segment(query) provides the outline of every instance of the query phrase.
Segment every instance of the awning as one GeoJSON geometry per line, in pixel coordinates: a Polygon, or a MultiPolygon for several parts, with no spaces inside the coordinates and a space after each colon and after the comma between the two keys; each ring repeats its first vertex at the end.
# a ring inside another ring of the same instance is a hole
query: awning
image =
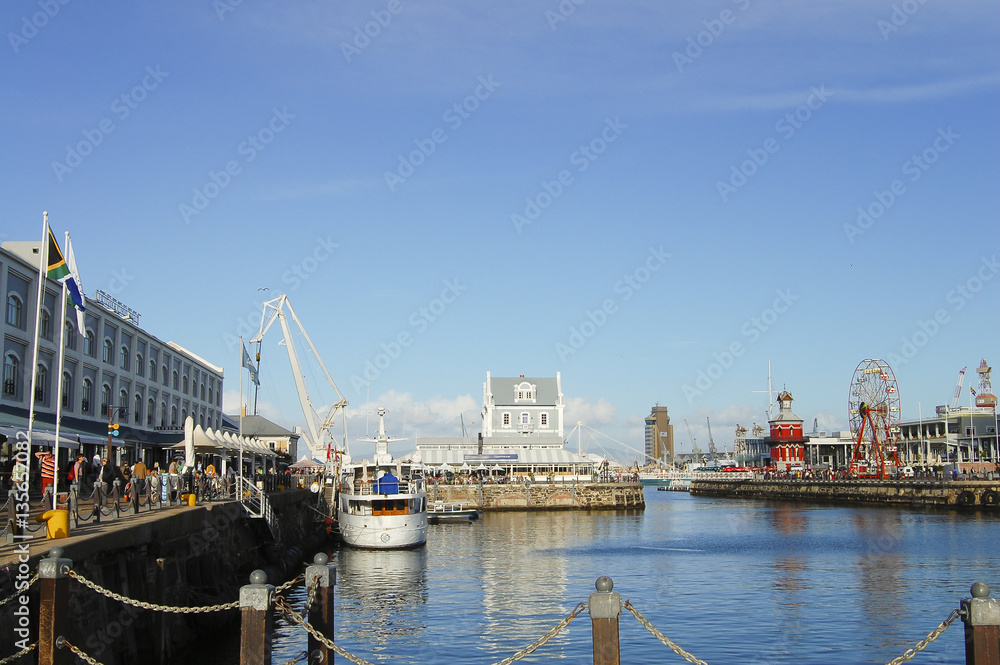
{"type": "MultiPolygon", "coordinates": [[[[51,448],[55,440],[55,431],[33,430],[31,433],[32,446],[46,447],[51,448]]],[[[22,432],[26,435],[28,429],[5,426],[0,426],[0,432],[8,437],[8,441],[12,443],[16,440],[16,436],[18,432],[22,432]]],[[[79,442],[71,438],[68,438],[60,433],[60,438],[59,447],[64,449],[75,450],[79,448],[79,442]]]]}

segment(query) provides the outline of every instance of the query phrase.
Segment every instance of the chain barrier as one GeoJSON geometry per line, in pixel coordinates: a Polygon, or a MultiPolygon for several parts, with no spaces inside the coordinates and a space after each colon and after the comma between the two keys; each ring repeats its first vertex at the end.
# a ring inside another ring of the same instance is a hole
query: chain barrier
{"type": "Polygon", "coordinates": [[[306,601],[302,612],[303,616],[307,616],[311,610],[312,606],[315,601],[319,588],[320,576],[315,576],[312,581],[312,584],[308,586],[306,601]]]}
{"type": "Polygon", "coordinates": [[[276,595],[284,592],[292,587],[297,585],[305,581],[305,575],[306,574],[302,573],[297,576],[291,580],[275,588],[275,593],[276,595]]]}
{"type": "Polygon", "coordinates": [[[14,662],[23,656],[33,651],[37,647],[37,643],[32,643],[32,644],[18,652],[12,655],[2,659],[0,659],[0,665],[6,665],[14,662]]]}
{"type": "Polygon", "coordinates": [[[932,642],[945,632],[951,624],[961,616],[963,616],[963,611],[959,609],[955,609],[949,615],[939,626],[929,633],[926,638],[916,643],[914,647],[906,651],[899,657],[889,662],[888,665],[898,665],[912,658],[919,652],[926,648],[932,642]]]}
{"type": "Polygon", "coordinates": [[[492,665],[508,665],[529,655],[544,644],[550,639],[560,632],[574,619],[589,606],[581,601],[573,610],[570,614],[538,640],[524,649],[509,657],[492,665]]]}
{"type": "Polygon", "coordinates": [[[26,592],[39,578],[39,574],[36,572],[34,576],[28,581],[26,586],[16,591],[11,595],[4,599],[0,600],[0,607],[4,606],[4,605],[20,595],[26,592]]]}
{"type": "Polygon", "coordinates": [[[308,633],[337,654],[348,660],[356,665],[374,665],[374,664],[351,654],[326,637],[312,626],[291,607],[284,598],[278,597],[275,601],[275,607],[283,612],[294,622],[302,626],[308,633]]]}
{"type": "Polygon", "coordinates": [[[303,661],[308,658],[308,651],[301,651],[295,658],[291,660],[286,662],[285,665],[295,665],[298,663],[303,661]]]}
{"type": "Polygon", "coordinates": [[[677,654],[689,662],[698,665],[707,665],[706,661],[700,660],[682,648],[664,635],[647,620],[642,615],[630,602],[630,600],[626,600],[623,606],[634,615],[637,620],[653,635],[677,654]]]}
{"type": "Polygon", "coordinates": [[[91,665],[102,665],[101,663],[87,654],[77,647],[73,645],[63,637],[60,636],[56,641],[56,646],[59,648],[67,648],[81,659],[90,664],[91,665]]]}
{"type": "Polygon", "coordinates": [[[135,600],[103,588],[74,571],[67,568],[65,571],[68,576],[100,594],[125,604],[144,609],[169,613],[193,614],[198,613],[205,613],[235,609],[239,608],[239,600],[228,603],[211,606],[195,607],[178,607],[162,605],[135,600]]]}

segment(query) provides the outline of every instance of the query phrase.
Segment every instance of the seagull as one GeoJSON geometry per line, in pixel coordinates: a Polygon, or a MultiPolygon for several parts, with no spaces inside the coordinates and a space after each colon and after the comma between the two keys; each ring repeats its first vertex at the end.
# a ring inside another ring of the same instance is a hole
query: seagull
{"type": "Polygon", "coordinates": [[[263,287],[256,289],[259,291],[266,291],[270,289],[267,287],[263,287]]]}

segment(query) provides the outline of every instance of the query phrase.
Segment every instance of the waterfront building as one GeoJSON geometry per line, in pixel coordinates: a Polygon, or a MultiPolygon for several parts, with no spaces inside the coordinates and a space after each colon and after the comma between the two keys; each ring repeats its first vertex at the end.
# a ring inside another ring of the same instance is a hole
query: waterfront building
{"type": "Polygon", "coordinates": [[[650,415],[645,418],[645,462],[650,463],[669,463],[673,460],[674,452],[673,425],[671,425],[667,407],[657,405],[652,408],[650,415]]]}
{"type": "Polygon", "coordinates": [[[1000,457],[1000,440],[998,436],[998,421],[995,407],[974,406],[953,408],[945,405],[937,407],[935,414],[902,421],[900,427],[899,455],[904,464],[916,466],[931,466],[954,465],[959,472],[981,472],[997,471],[997,461],[1000,457]]]}
{"type": "Polygon", "coordinates": [[[557,372],[555,377],[494,377],[488,371],[483,386],[482,433],[477,437],[417,437],[416,452],[408,456],[419,455],[419,461],[437,470],[486,472],[490,475],[532,476],[567,481],[576,479],[589,480],[601,460],[565,449],[563,416],[565,404],[561,386],[561,374],[557,372]]]}
{"type": "MultiPolygon", "coordinates": [[[[254,439],[279,455],[286,463],[294,463],[298,458],[298,442],[301,435],[299,432],[290,431],[260,415],[248,415],[244,413],[242,420],[242,435],[254,439]]],[[[224,428],[238,434],[240,430],[240,415],[226,415],[224,419],[224,428]]]]}
{"type": "Polygon", "coordinates": [[[768,440],[770,451],[771,465],[775,466],[779,471],[787,471],[794,466],[803,467],[805,460],[805,444],[806,440],[803,434],[803,420],[794,414],[791,409],[792,394],[784,390],[778,394],[779,413],[769,421],[770,433],[768,440]]]}
{"type": "Polygon", "coordinates": [[[770,466],[771,458],[770,442],[763,427],[755,422],[751,428],[749,437],[746,428],[737,425],[736,434],[734,442],[734,460],[737,466],[746,467],[763,467],[770,466]]]}
{"type": "MultiPolygon", "coordinates": [[[[89,461],[95,452],[104,455],[110,442],[110,457],[116,464],[141,458],[147,464],[166,459],[165,447],[183,439],[183,423],[189,414],[197,425],[219,429],[222,419],[223,370],[173,341],[164,341],[140,327],[139,314],[103,291],[88,296],[83,335],[77,330],[77,318],[71,314],[61,323],[61,284],[44,277],[41,315],[36,320],[35,311],[39,288],[40,242],[6,241],[0,244],[0,288],[5,300],[5,313],[0,326],[3,342],[3,381],[0,396],[0,436],[11,438],[15,432],[27,430],[30,406],[32,367],[37,328],[38,360],[36,368],[34,446],[53,445],[57,396],[61,388],[60,448],[83,451],[89,461]],[[60,337],[65,341],[63,376],[58,376],[60,337]],[[109,437],[109,424],[118,424],[119,437],[109,437]]],[[[0,458],[8,459],[11,442],[7,442],[0,458]]]]}

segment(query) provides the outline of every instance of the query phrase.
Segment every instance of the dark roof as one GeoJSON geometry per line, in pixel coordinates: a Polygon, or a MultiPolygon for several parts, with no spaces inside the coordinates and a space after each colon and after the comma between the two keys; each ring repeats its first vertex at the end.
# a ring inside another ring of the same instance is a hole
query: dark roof
{"type": "MultiPolygon", "coordinates": [[[[242,432],[244,436],[269,437],[288,437],[297,439],[299,435],[290,431],[259,415],[251,415],[242,417],[242,432]]],[[[232,422],[235,427],[239,427],[240,420],[239,416],[226,415],[225,419],[232,422]]]]}

